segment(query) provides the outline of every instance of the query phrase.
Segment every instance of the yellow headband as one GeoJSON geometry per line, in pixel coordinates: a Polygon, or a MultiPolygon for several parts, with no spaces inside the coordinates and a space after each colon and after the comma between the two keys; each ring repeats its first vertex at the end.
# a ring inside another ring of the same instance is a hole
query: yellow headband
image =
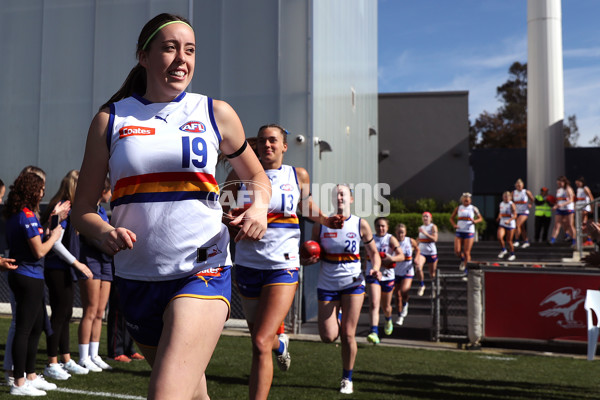
{"type": "Polygon", "coordinates": [[[171,24],[178,23],[182,23],[186,25],[192,29],[193,31],[193,29],[189,24],[184,21],[178,20],[174,20],[176,21],[170,21],[163,24],[156,29],[148,38],[142,47],[142,50],[145,50],[149,43],[158,32],[166,26],[171,24]]]}

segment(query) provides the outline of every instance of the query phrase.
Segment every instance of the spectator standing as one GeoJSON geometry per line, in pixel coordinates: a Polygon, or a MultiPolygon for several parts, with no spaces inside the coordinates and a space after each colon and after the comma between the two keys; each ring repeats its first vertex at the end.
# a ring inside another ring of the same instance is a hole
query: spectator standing
{"type": "Polygon", "coordinates": [[[535,225],[535,242],[547,242],[552,214],[552,205],[550,202],[548,187],[542,187],[539,194],[535,196],[534,200],[535,206],[535,217],[534,221],[535,225]]]}

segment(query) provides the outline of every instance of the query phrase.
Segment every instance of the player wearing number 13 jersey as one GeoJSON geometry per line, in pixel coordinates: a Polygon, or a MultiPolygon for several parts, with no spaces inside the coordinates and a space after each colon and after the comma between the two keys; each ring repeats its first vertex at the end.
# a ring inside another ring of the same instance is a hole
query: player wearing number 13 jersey
{"type": "MultiPolygon", "coordinates": [[[[341,226],[343,220],[341,216],[327,218],[312,201],[309,189],[310,181],[306,170],[283,164],[284,154],[287,150],[287,130],[276,124],[269,124],[259,128],[257,136],[257,151],[262,165],[271,183],[272,194],[267,217],[267,230],[262,240],[237,242],[235,252],[235,278],[238,289],[242,297],[242,304],[253,342],[253,359],[249,385],[249,399],[266,399],[270,390],[273,376],[272,351],[275,355],[279,368],[284,371],[289,369],[291,361],[289,350],[289,339],[286,334],[277,335],[277,330],[291,307],[298,282],[300,228],[297,208],[302,208],[303,215],[314,221],[333,226],[341,226]]],[[[229,189],[232,193],[224,193],[226,199],[235,199],[238,210],[246,207],[249,194],[246,182],[240,182],[235,172],[228,177],[224,192],[229,189]]]]}

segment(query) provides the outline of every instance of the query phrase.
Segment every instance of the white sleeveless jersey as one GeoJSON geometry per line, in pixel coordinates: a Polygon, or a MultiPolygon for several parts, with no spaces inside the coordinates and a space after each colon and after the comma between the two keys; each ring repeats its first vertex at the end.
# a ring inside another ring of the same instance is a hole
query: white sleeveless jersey
{"type": "Polygon", "coordinates": [[[117,253],[114,257],[116,275],[128,279],[147,281],[171,280],[190,275],[205,269],[231,264],[228,245],[230,236],[221,221],[222,211],[219,201],[219,187],[214,177],[218,151],[221,138],[214,119],[211,99],[202,95],[184,92],[170,103],[152,103],[136,95],[111,104],[107,140],[110,154],[109,165],[112,190],[112,225],[132,230],[138,237],[133,249],[117,253]]]}
{"type": "Polygon", "coordinates": [[[410,277],[414,276],[413,255],[413,247],[410,238],[405,236],[404,240],[400,242],[399,247],[405,258],[404,261],[397,263],[395,270],[395,276],[402,277],[410,277]]]}
{"type": "Polygon", "coordinates": [[[499,206],[499,210],[500,218],[499,225],[505,228],[514,229],[516,226],[516,222],[513,218],[511,221],[512,215],[512,209],[511,205],[514,203],[512,201],[506,202],[502,201],[499,206]]]}
{"type": "Polygon", "coordinates": [[[575,203],[571,202],[567,205],[568,197],[568,192],[566,188],[558,188],[556,194],[556,199],[559,211],[560,210],[566,211],[569,210],[574,210],[574,204],[575,203]]]}
{"type": "Polygon", "coordinates": [[[360,254],[360,218],[352,215],[345,220],[343,228],[339,229],[332,229],[325,226],[321,225],[320,237],[321,253],[321,265],[319,273],[317,288],[337,291],[356,286],[366,284],[361,269],[360,254]]]}
{"type": "Polygon", "coordinates": [[[591,207],[588,203],[590,202],[590,199],[585,190],[584,187],[577,187],[576,194],[576,201],[575,205],[579,208],[583,207],[585,204],[584,210],[590,212],[591,212],[591,207]]]}
{"type": "MultiPolygon", "coordinates": [[[[392,256],[394,255],[394,249],[390,249],[390,239],[392,235],[388,233],[383,236],[373,235],[374,242],[379,252],[383,252],[392,256]]],[[[394,268],[388,268],[382,266],[380,269],[382,273],[382,277],[381,281],[387,281],[395,279],[394,268]]],[[[371,260],[369,258],[367,261],[367,272],[372,268],[371,260]]]]}
{"type": "MultiPolygon", "coordinates": [[[[246,267],[265,270],[299,268],[299,247],[300,233],[299,220],[296,214],[298,204],[300,197],[300,191],[295,168],[283,164],[279,169],[273,169],[265,171],[271,183],[272,191],[268,214],[268,224],[266,232],[262,239],[258,241],[244,240],[236,243],[235,254],[235,260],[236,264],[246,267]]],[[[249,199],[245,186],[243,184],[238,194],[238,198],[242,198],[249,203],[244,204],[245,208],[250,206],[249,199]]]]}
{"type": "Polygon", "coordinates": [[[529,208],[528,206],[529,200],[526,189],[521,190],[514,190],[512,194],[514,204],[515,204],[517,215],[529,215],[529,208]]]}
{"type": "Polygon", "coordinates": [[[476,207],[471,204],[466,207],[462,204],[458,206],[457,216],[457,227],[456,232],[471,233],[475,233],[475,225],[473,221],[478,214],[479,216],[479,211],[476,207]]]}
{"type": "MultiPolygon", "coordinates": [[[[434,241],[419,231],[418,240],[420,253],[423,255],[437,255],[437,249],[434,241]]],[[[421,227],[425,229],[428,234],[432,235],[434,231],[433,230],[434,224],[432,223],[428,225],[422,225],[421,227]]]]}

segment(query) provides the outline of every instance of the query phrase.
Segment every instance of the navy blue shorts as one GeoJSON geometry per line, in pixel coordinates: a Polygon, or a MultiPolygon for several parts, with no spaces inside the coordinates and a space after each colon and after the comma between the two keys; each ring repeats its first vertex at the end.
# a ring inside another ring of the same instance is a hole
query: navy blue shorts
{"type": "Polygon", "coordinates": [[[271,270],[264,270],[236,265],[235,270],[235,278],[238,289],[242,297],[249,299],[257,299],[260,295],[262,287],[266,286],[283,285],[297,285],[299,280],[298,275],[298,268],[294,268],[271,270]]]}
{"type": "Polygon", "coordinates": [[[423,255],[424,259],[425,257],[425,262],[426,264],[433,263],[438,260],[438,255],[436,254],[432,255],[423,255]]]}
{"type": "MultiPolygon", "coordinates": [[[[83,257],[82,262],[88,266],[91,271],[93,275],[93,279],[105,281],[113,281],[113,276],[112,263],[100,260],[90,257],[83,257]]],[[[78,280],[86,280],[88,279],[83,273],[76,269],[75,268],[75,273],[78,280]]]]}
{"type": "Polygon", "coordinates": [[[134,340],[140,344],[147,346],[158,346],[163,326],[163,315],[169,303],[177,297],[191,297],[201,299],[212,299],[224,301],[230,310],[231,292],[231,266],[210,268],[195,275],[168,281],[139,281],[117,278],[116,282],[119,292],[121,308],[129,331],[134,340]]]}
{"type": "Polygon", "coordinates": [[[341,300],[341,296],[346,295],[360,295],[364,296],[365,290],[365,285],[360,285],[337,291],[333,290],[328,290],[317,288],[318,300],[324,302],[337,301],[341,300]]]}
{"type": "Polygon", "coordinates": [[[455,236],[461,239],[467,239],[474,238],[474,233],[470,232],[456,232],[455,236]]]}

